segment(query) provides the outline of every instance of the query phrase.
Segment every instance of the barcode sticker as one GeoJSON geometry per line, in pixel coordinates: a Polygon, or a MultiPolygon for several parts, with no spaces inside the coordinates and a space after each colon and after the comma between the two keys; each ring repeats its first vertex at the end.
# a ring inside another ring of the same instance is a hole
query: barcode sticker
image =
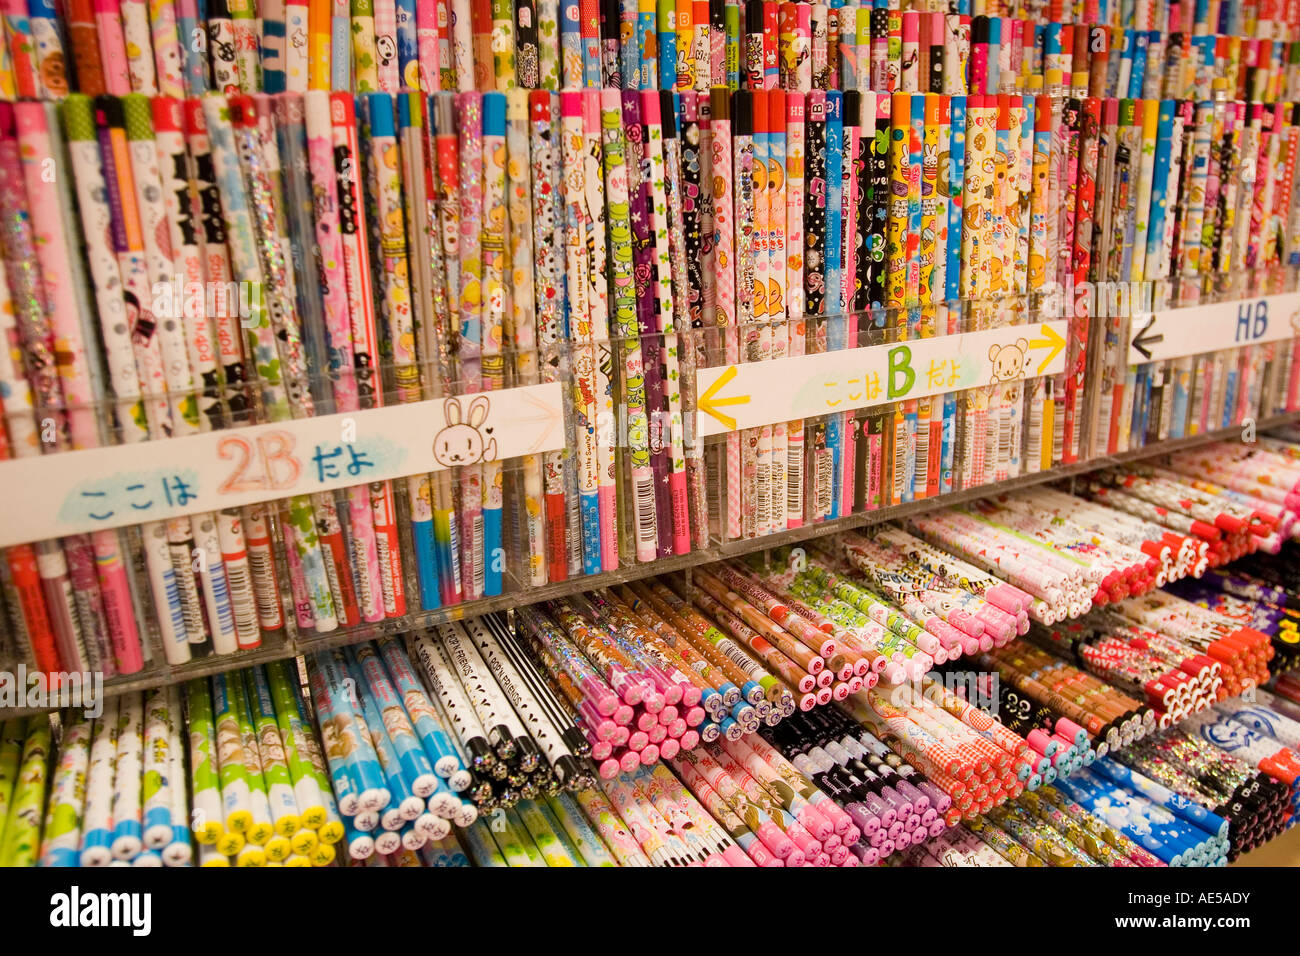
{"type": "Polygon", "coordinates": [[[715,534],[721,520],[721,501],[722,497],[720,459],[721,449],[715,445],[705,457],[706,477],[706,487],[711,493],[706,494],[706,502],[709,526],[715,534]]]}
{"type": "Polygon", "coordinates": [[[321,548],[326,577],[334,605],[336,615],[342,620],[345,614],[342,587],[338,572],[338,565],[334,557],[334,550],[331,543],[321,540],[321,548]]]}
{"type": "Polygon", "coordinates": [[[756,534],[764,534],[769,533],[769,518],[771,495],[770,463],[760,459],[756,469],[756,507],[756,534]]]}
{"type": "Polygon", "coordinates": [[[234,613],[228,589],[227,578],[224,568],[219,564],[209,568],[204,580],[211,590],[212,604],[216,608],[218,632],[225,634],[235,634],[234,613]]]}
{"type": "Polygon", "coordinates": [[[819,449],[816,454],[816,480],[817,484],[816,493],[817,515],[819,519],[824,519],[829,516],[831,510],[832,490],[832,473],[833,459],[832,452],[827,449],[819,449]]]}
{"type": "MultiPolygon", "coordinates": [[[[1093,457],[1100,457],[1108,454],[1109,434],[1110,424],[1113,420],[1114,408],[1114,393],[1112,388],[1104,386],[1100,400],[1093,444],[1093,457]]],[[[1031,412],[1031,443],[1033,440],[1034,419],[1031,412]]]]}
{"type": "Polygon", "coordinates": [[[348,556],[348,562],[356,589],[358,604],[364,617],[370,615],[375,607],[374,601],[375,597],[372,591],[369,573],[364,570],[364,559],[358,546],[352,528],[348,527],[346,538],[346,545],[348,556]]]}
{"type": "Polygon", "coordinates": [[[1065,409],[1063,400],[1053,399],[1055,406],[1052,447],[1053,451],[1053,465],[1063,459],[1064,444],[1065,409]]]}
{"type": "Polygon", "coordinates": [[[982,479],[983,483],[989,483],[996,480],[999,459],[998,454],[999,433],[1001,420],[1001,401],[997,395],[991,395],[989,402],[989,408],[983,417],[984,433],[983,475],[982,479]]]}
{"type": "Polygon", "coordinates": [[[485,588],[485,574],[486,570],[484,550],[484,524],[481,512],[472,519],[471,542],[471,556],[473,591],[475,597],[481,596],[485,588]]]}
{"type": "Polygon", "coordinates": [[[386,617],[395,614],[395,593],[393,585],[391,557],[388,536],[384,534],[376,534],[376,540],[377,556],[380,569],[380,581],[383,601],[386,617]]]}
{"type": "Polygon", "coordinates": [[[1030,404],[1029,435],[1026,469],[1028,473],[1036,473],[1041,470],[1041,457],[1044,401],[1040,395],[1036,394],[1030,404]]]}
{"type": "Polygon", "coordinates": [[[926,493],[928,477],[930,454],[930,418],[932,410],[926,408],[926,403],[922,403],[916,426],[916,439],[914,485],[914,496],[923,497],[926,493]]]}
{"type": "Polygon", "coordinates": [[[802,437],[790,439],[787,447],[786,464],[786,506],[787,520],[803,521],[803,444],[802,437]]]}
{"type": "Polygon", "coordinates": [[[1009,405],[1004,404],[998,417],[997,442],[997,466],[995,472],[995,481],[1005,481],[1009,476],[1009,469],[1011,457],[1012,431],[1012,412],[1009,405]]]}
{"type": "Polygon", "coordinates": [[[182,636],[186,634],[186,623],[184,610],[178,587],[177,577],[174,569],[169,568],[163,571],[164,591],[168,614],[171,622],[171,626],[179,641],[182,636]]]}
{"type": "Polygon", "coordinates": [[[894,466],[892,480],[893,489],[891,502],[896,503],[903,501],[904,489],[905,482],[911,475],[907,468],[907,426],[899,427],[897,420],[895,424],[894,447],[894,466]]]}
{"type": "Polygon", "coordinates": [[[228,587],[233,609],[236,630],[242,645],[258,638],[259,630],[255,593],[252,584],[247,560],[242,558],[238,560],[227,560],[225,566],[228,587]]]}
{"type": "Polygon", "coordinates": [[[569,492],[566,496],[566,522],[569,569],[570,573],[575,575],[580,574],[583,564],[581,524],[580,498],[576,491],[576,484],[569,486],[569,492]]]}
{"type": "Polygon", "coordinates": [[[777,426],[774,430],[774,438],[771,457],[769,500],[768,533],[773,533],[786,529],[786,511],[788,504],[786,497],[788,493],[786,468],[787,464],[788,447],[783,426],[777,426]]]}
{"type": "Polygon", "coordinates": [[[748,432],[740,436],[742,448],[741,457],[742,507],[740,517],[740,525],[741,537],[752,538],[758,535],[757,482],[757,439],[754,432],[748,432]]]}
{"type": "Polygon", "coordinates": [[[176,591],[183,616],[184,625],[190,644],[203,644],[206,639],[206,631],[204,625],[204,617],[196,581],[191,565],[191,550],[188,540],[184,542],[171,542],[169,547],[175,579],[176,591]]]}
{"type": "Polygon", "coordinates": [[[281,609],[278,598],[278,589],[275,584],[273,559],[269,545],[255,545],[250,542],[248,546],[248,559],[253,579],[259,617],[263,628],[270,630],[278,629],[281,622],[281,609]]]}
{"type": "Polygon", "coordinates": [[[657,536],[654,493],[654,480],[652,475],[633,478],[636,521],[636,535],[638,543],[657,543],[657,536]]]}

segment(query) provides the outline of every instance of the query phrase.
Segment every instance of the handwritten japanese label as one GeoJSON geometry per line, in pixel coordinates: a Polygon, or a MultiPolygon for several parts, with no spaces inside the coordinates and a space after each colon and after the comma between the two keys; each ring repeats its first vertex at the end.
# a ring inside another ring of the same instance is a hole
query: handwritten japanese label
{"type": "Polygon", "coordinates": [[[702,369],[697,372],[698,407],[697,430],[703,436],[939,394],[952,391],[1019,381],[1064,371],[1067,321],[1056,321],[787,358],[773,361],[702,369]]]}
{"type": "Polygon", "coordinates": [[[435,471],[563,448],[564,439],[561,385],[553,383],[494,392],[216,432],[168,440],[0,462],[0,495],[6,503],[6,518],[0,525],[0,547],[72,534],[155,521],[435,471]]]}
{"type": "Polygon", "coordinates": [[[1185,308],[1135,314],[1130,323],[1128,361],[1133,365],[1275,342],[1300,335],[1300,292],[1275,295],[1185,308]]]}

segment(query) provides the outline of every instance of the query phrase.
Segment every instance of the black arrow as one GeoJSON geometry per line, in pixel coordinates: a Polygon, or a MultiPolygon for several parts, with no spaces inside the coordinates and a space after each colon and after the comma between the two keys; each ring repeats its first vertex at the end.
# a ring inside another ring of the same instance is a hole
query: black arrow
{"type": "Polygon", "coordinates": [[[1149,335],[1155,325],[1155,318],[1153,315],[1137,336],[1132,339],[1131,345],[1147,359],[1151,359],[1151,352],[1147,347],[1164,341],[1164,335],[1149,335]]]}

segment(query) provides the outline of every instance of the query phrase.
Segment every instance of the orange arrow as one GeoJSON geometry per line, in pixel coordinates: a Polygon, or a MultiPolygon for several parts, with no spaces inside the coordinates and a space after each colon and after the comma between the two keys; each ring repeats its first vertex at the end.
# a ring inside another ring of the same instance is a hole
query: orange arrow
{"type": "Polygon", "coordinates": [[[749,395],[724,398],[717,398],[717,393],[737,375],[736,366],[729,366],[696,402],[699,411],[710,415],[728,430],[736,430],[736,419],[718,411],[719,407],[750,403],[749,395]]]}
{"type": "Polygon", "coordinates": [[[518,416],[513,419],[514,422],[544,422],[546,426],[529,448],[529,452],[535,452],[547,442],[556,426],[562,419],[562,413],[553,405],[528,394],[521,397],[524,403],[538,409],[542,414],[538,415],[518,416]]]}

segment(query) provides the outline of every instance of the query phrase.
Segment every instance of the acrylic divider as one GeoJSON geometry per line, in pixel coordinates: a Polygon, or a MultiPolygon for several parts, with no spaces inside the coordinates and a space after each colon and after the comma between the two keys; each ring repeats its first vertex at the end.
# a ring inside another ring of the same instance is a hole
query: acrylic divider
{"type": "MultiPolygon", "coordinates": [[[[155,650],[153,658],[140,672],[106,680],[103,692],[112,696],[273,660],[290,658],[327,648],[359,643],[389,634],[396,634],[564,596],[577,592],[606,587],[658,574],[684,570],[688,584],[694,567],[758,551],[793,544],[812,538],[871,525],[978,499],[989,491],[978,485],[931,501],[904,503],[815,525],[784,531],[753,541],[716,542],[708,547],[680,556],[547,585],[432,610],[411,610],[403,617],[336,630],[324,635],[302,633],[291,620],[281,638],[266,641],[258,648],[198,659],[182,665],[168,665],[155,650]]],[[[1103,468],[1240,436],[1240,428],[1230,428],[1141,448],[999,483],[998,490],[1007,491],[1083,474],[1103,468]]],[[[1300,424],[1300,411],[1258,421],[1259,432],[1289,424],[1300,424]]],[[[11,672],[23,658],[19,656],[4,661],[11,672]]],[[[20,706],[13,713],[20,715],[34,710],[20,706]]]]}

